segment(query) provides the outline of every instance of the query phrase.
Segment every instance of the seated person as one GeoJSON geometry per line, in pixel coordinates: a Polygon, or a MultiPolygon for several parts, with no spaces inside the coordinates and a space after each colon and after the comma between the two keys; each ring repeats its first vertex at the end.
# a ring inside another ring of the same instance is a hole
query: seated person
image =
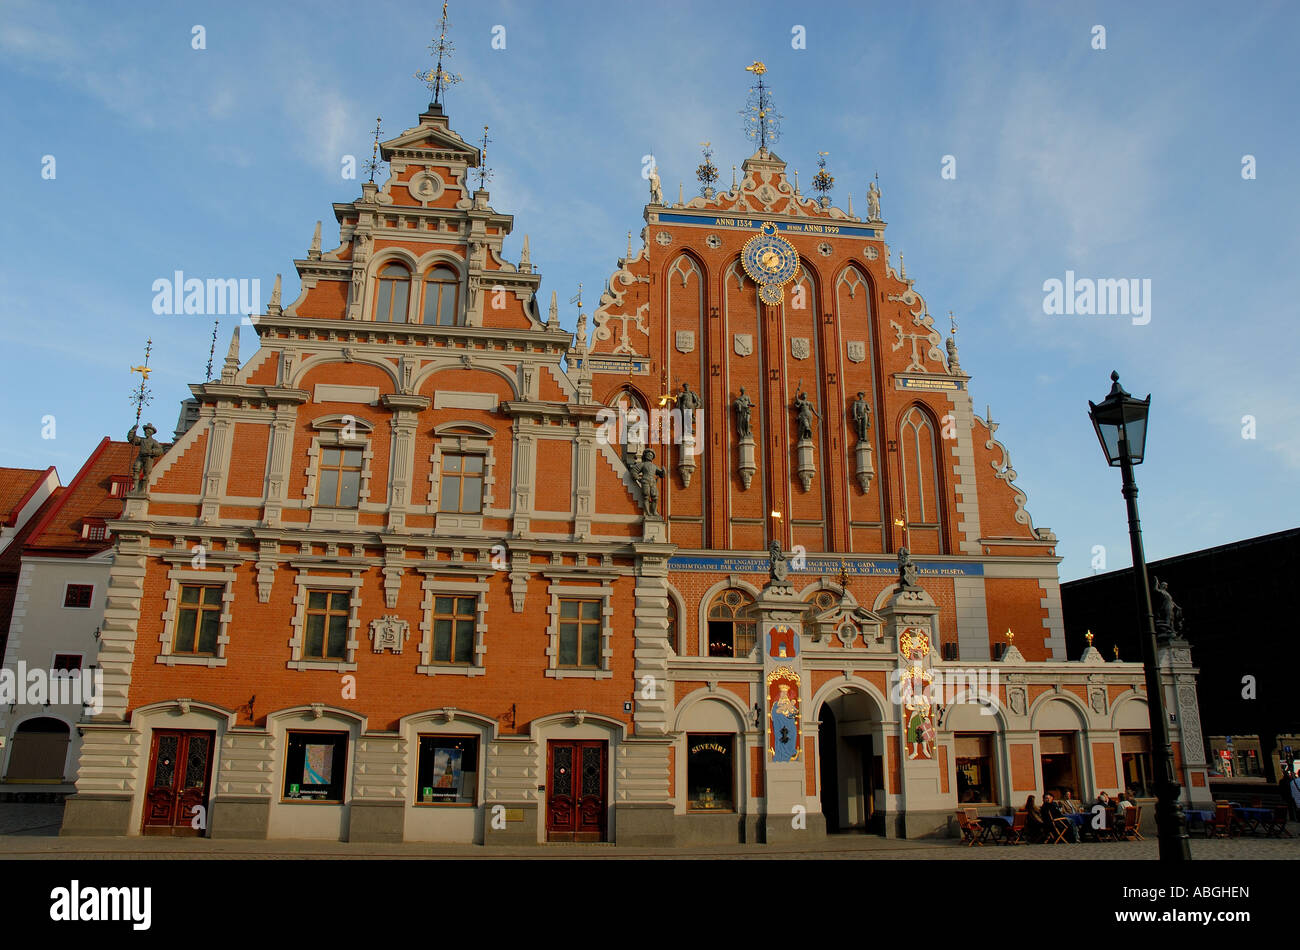
{"type": "Polygon", "coordinates": [[[1101,791],[1097,798],[1096,803],[1101,805],[1109,809],[1114,807],[1114,804],[1111,800],[1107,792],[1101,791]]]}
{"type": "Polygon", "coordinates": [[[1035,801],[1035,796],[1031,794],[1027,797],[1024,809],[1027,813],[1027,819],[1024,834],[1027,839],[1033,841],[1042,841],[1045,832],[1043,816],[1035,801]]]}
{"type": "Polygon", "coordinates": [[[1066,840],[1072,843],[1079,843],[1078,829],[1074,822],[1066,819],[1064,810],[1060,803],[1056,801],[1053,793],[1048,792],[1044,794],[1044,802],[1041,810],[1046,824],[1057,825],[1057,818],[1065,822],[1063,827],[1066,840]]]}
{"type": "Polygon", "coordinates": [[[1121,812],[1130,808],[1134,807],[1133,803],[1129,800],[1129,796],[1123,792],[1117,793],[1115,802],[1117,810],[1121,812]]]}
{"type": "Polygon", "coordinates": [[[1065,814],[1074,814],[1079,812],[1074,803],[1072,790],[1064,788],[1060,790],[1059,802],[1065,814]]]}

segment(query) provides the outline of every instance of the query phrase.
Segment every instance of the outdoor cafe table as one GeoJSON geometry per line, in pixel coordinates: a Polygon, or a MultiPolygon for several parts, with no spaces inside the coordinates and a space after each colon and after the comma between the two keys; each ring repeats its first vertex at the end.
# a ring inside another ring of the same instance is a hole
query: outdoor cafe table
{"type": "Polygon", "coordinates": [[[1210,831],[1209,823],[1212,819],[1215,813],[1211,810],[1197,809],[1184,809],[1184,813],[1188,820],[1189,828],[1194,820],[1204,831],[1208,838],[1210,831]]]}
{"type": "Polygon", "coordinates": [[[1234,814],[1239,816],[1251,834],[1258,833],[1261,824],[1272,817],[1271,809],[1259,807],[1246,807],[1233,805],[1234,814]]]}
{"type": "Polygon", "coordinates": [[[1014,822],[1014,814],[1010,815],[995,815],[981,816],[980,820],[984,825],[984,831],[981,837],[980,841],[992,840],[1005,842],[1014,822]],[[996,827],[997,833],[993,834],[996,827]]]}

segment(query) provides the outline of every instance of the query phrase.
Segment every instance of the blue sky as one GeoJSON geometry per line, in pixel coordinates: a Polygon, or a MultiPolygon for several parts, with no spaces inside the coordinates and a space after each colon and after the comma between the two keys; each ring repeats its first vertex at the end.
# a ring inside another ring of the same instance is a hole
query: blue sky
{"type": "MultiPolygon", "coordinates": [[[[1093,546],[1105,547],[1107,571],[1130,563],[1118,473],[1105,467],[1085,410],[1107,393],[1112,368],[1135,394],[1154,393],[1147,462],[1138,469],[1147,556],[1152,559],[1296,526],[1300,404],[1297,394],[1300,175],[1300,71],[1293,62],[1300,10],[1294,3],[1216,4],[823,3],[811,10],[787,3],[633,4],[452,2],[453,69],[465,78],[446,98],[452,125],[469,140],[491,125],[492,205],[516,216],[506,255],[515,260],[526,232],[544,285],[566,301],[582,280],[592,301],[643,219],[642,155],[655,154],[668,197],[692,183],[701,140],[711,140],[724,179],[752,151],[739,120],[753,59],[764,59],[784,123],[774,150],[809,183],[819,150],[828,151],[836,204],[864,212],[867,180],[879,172],[887,239],[937,319],[956,312],[962,361],[979,414],[990,405],[1035,523],[1058,533],[1062,580],[1092,573],[1093,546]],[[1077,276],[1151,280],[1151,320],[1043,313],[1043,282],[1077,276]],[[1242,179],[1242,156],[1254,155],[1257,178],[1242,179]],[[943,155],[955,157],[956,179],[941,178],[943,155]],[[1093,26],[1106,27],[1106,50],[1093,49],[1093,26]],[[794,26],[804,26],[806,49],[792,48],[794,26]],[[505,26],[505,50],[491,46],[496,25],[505,26]],[[1248,414],[1257,437],[1242,438],[1248,414]]],[[[438,3],[41,3],[7,0],[0,6],[0,175],[7,209],[0,227],[0,346],[4,355],[0,466],[57,466],[66,483],[103,434],[122,438],[134,417],[127,399],[146,336],[154,339],[154,401],[144,415],[169,434],[188,383],[203,380],[212,318],[154,315],[152,282],[177,270],[199,277],[260,278],[265,301],[275,272],[284,273],[286,304],[298,294],[291,259],[304,256],[316,219],[325,220],[325,246],[334,246],[330,203],[356,198],[360,181],[342,179],[342,156],[367,157],[375,116],[383,115],[385,138],[413,125],[429,96],[411,73],[428,65],[438,3]],[[192,49],[193,26],[204,26],[206,49],[192,49]],[[55,439],[42,439],[43,416],[55,416],[55,439]],[[43,156],[55,156],[55,178],[42,178],[43,156]]],[[[236,318],[222,319],[218,363],[236,318]]]]}

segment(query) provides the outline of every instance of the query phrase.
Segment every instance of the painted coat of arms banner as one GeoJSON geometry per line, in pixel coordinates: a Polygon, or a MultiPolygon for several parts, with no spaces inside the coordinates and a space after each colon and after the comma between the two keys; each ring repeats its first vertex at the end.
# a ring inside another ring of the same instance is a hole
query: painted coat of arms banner
{"type": "Polygon", "coordinates": [[[768,718],[769,760],[775,762],[790,762],[798,760],[800,752],[800,675],[788,667],[780,666],[770,672],[766,678],[768,718]]]}

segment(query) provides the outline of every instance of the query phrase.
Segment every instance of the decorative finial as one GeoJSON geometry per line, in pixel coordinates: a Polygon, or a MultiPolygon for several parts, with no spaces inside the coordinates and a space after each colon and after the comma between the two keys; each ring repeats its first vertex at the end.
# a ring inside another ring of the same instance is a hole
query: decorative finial
{"type": "Polygon", "coordinates": [[[951,372],[961,372],[957,346],[955,339],[957,331],[957,325],[951,310],[949,311],[950,323],[950,335],[946,342],[946,347],[948,355],[949,368],[951,372]]]}
{"type": "Polygon", "coordinates": [[[1085,634],[1085,638],[1088,644],[1089,648],[1092,648],[1094,636],[1089,629],[1085,634]]]}
{"type": "Polygon", "coordinates": [[[277,273],[274,281],[270,299],[268,306],[268,313],[274,314],[278,314],[282,312],[281,301],[281,274],[277,273]]]}
{"type": "Polygon", "coordinates": [[[582,292],[583,286],[582,282],[579,282],[577,294],[570,298],[568,302],[576,304],[581,316],[582,306],[582,292]]]}
{"type": "Polygon", "coordinates": [[[321,229],[322,223],[318,220],[315,225],[313,237],[309,249],[308,258],[314,260],[321,259],[321,229]]]}
{"type": "Polygon", "coordinates": [[[744,68],[757,76],[757,82],[750,90],[745,109],[740,113],[745,119],[746,135],[757,143],[760,151],[765,153],[769,142],[775,142],[779,137],[779,124],[783,116],[775,112],[771,95],[762,78],[768,69],[761,61],[756,61],[751,65],[744,68]]]}
{"type": "Polygon", "coordinates": [[[840,560],[840,566],[839,583],[843,591],[847,589],[848,575],[847,561],[842,557],[840,560]]]}
{"type": "Polygon", "coordinates": [[[732,170],[732,177],[731,192],[735,193],[738,191],[737,170],[737,166],[733,163],[732,170]]]}
{"type": "Polygon", "coordinates": [[[373,135],[372,152],[372,156],[367,162],[363,163],[363,167],[369,171],[369,181],[374,184],[376,171],[386,163],[379,158],[379,146],[381,135],[381,126],[382,118],[377,116],[375,130],[373,135]]]}
{"type": "Polygon", "coordinates": [[[799,178],[799,174],[797,169],[793,169],[794,185],[794,190],[796,195],[800,194],[799,178]]]}
{"type": "Polygon", "coordinates": [[[830,201],[829,194],[834,184],[834,178],[826,169],[826,157],[829,153],[825,151],[820,151],[818,161],[819,172],[813,178],[813,189],[819,193],[819,201],[823,208],[828,207],[830,201]]]}
{"type": "Polygon", "coordinates": [[[449,74],[443,70],[443,59],[450,56],[454,51],[454,44],[447,39],[447,29],[450,25],[447,19],[447,1],[443,2],[439,38],[428,47],[432,53],[436,54],[436,64],[434,69],[418,71],[413,75],[427,86],[433,95],[431,106],[436,111],[440,104],[440,96],[447,87],[461,82],[463,77],[458,74],[449,74]]]}
{"type": "Polygon", "coordinates": [[[904,256],[900,250],[900,256],[899,275],[900,279],[905,281],[907,279],[905,267],[904,256]]]}
{"type": "Polygon", "coordinates": [[[531,266],[530,239],[528,234],[524,235],[519,268],[520,273],[530,273],[532,268],[531,266]]]}
{"type": "Polygon", "coordinates": [[[707,199],[711,199],[714,194],[713,184],[718,180],[718,168],[712,163],[713,150],[709,141],[701,142],[703,161],[697,168],[697,179],[701,182],[700,194],[707,199]]]}
{"type": "Polygon", "coordinates": [[[139,366],[130,367],[131,373],[141,373],[141,380],[138,388],[131,393],[129,399],[136,408],[136,425],[138,426],[143,407],[152,402],[152,393],[146,384],[152,370],[149,365],[152,345],[152,340],[148,339],[146,345],[144,363],[139,366]]]}
{"type": "Polygon", "coordinates": [[[677,204],[680,207],[684,205],[684,186],[682,182],[679,182],[679,194],[677,204]]]}
{"type": "Polygon", "coordinates": [[[1113,646],[1113,651],[1114,659],[1117,663],[1120,659],[1119,654],[1119,648],[1118,644],[1113,646]]]}
{"type": "Polygon", "coordinates": [[[493,173],[487,165],[487,147],[490,140],[488,134],[489,125],[484,125],[483,129],[484,133],[482,139],[482,149],[479,167],[476,174],[479,179],[479,190],[484,190],[487,181],[491,178],[493,173]]]}
{"type": "Polygon", "coordinates": [[[548,327],[557,327],[559,324],[558,313],[557,292],[553,290],[550,305],[548,320],[548,327]]]}
{"type": "Polygon", "coordinates": [[[1014,642],[1015,635],[1009,627],[1006,632],[1006,636],[1009,644],[1013,644],[1014,642]]]}
{"type": "Polygon", "coordinates": [[[627,253],[625,258],[625,262],[631,259],[632,255],[632,233],[629,229],[627,233],[627,253]]]}
{"type": "Polygon", "coordinates": [[[853,212],[852,195],[850,191],[847,198],[847,213],[850,218],[854,217],[853,216],[853,212]]]}
{"type": "Polygon", "coordinates": [[[239,368],[240,334],[240,325],[236,323],[233,330],[231,340],[221,374],[221,382],[227,384],[234,384],[239,368]]]}
{"type": "Polygon", "coordinates": [[[206,381],[212,381],[212,366],[215,354],[215,349],[220,321],[217,318],[214,322],[210,346],[209,356],[206,368],[206,381]]]}

